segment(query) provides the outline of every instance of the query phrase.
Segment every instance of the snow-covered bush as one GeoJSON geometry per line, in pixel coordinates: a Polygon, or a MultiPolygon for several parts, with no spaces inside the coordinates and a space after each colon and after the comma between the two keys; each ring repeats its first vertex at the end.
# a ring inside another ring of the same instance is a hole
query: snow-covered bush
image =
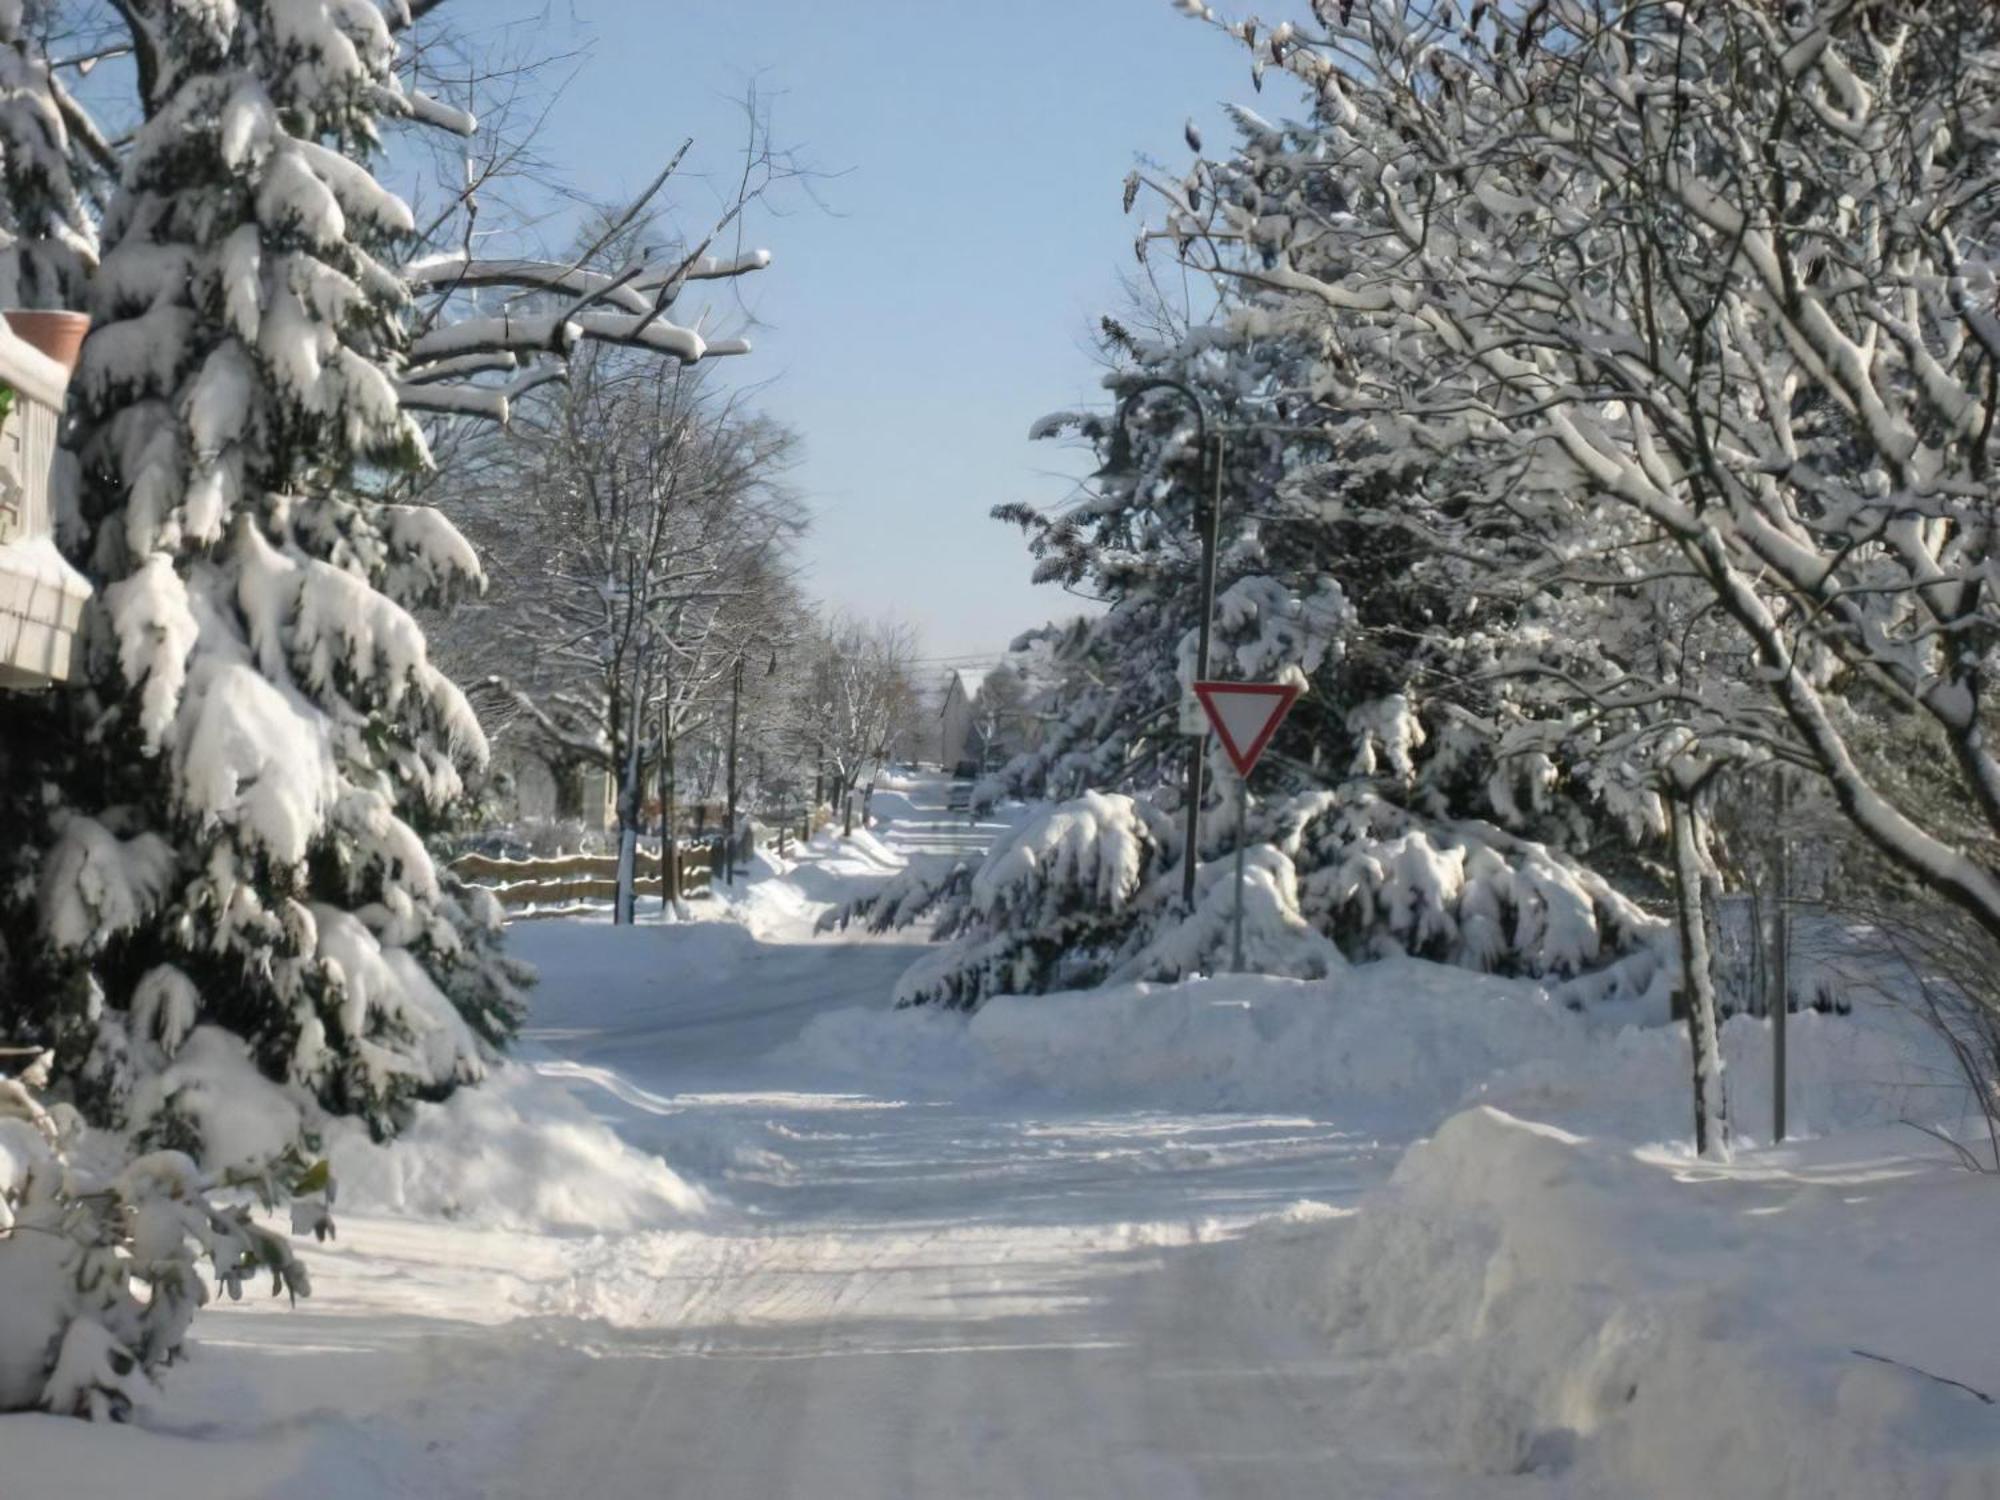
{"type": "MultiPolygon", "coordinates": [[[[1257,974],[1319,978],[1355,959],[1415,955],[1478,970],[1542,978],[1567,1003],[1650,994],[1671,972],[1659,943],[1662,926],[1573,859],[1490,825],[1419,820],[1389,802],[1319,792],[1258,809],[1245,854],[1244,961],[1257,974]]],[[[1228,862],[1209,862],[1200,869],[1194,908],[1183,912],[1178,860],[1179,823],[1146,801],[1126,794],[1091,792],[1045,809],[1008,832],[978,864],[918,864],[822,920],[823,927],[858,921],[879,932],[935,917],[934,936],[947,945],[912,966],[897,986],[898,1003],[972,1009],[990,997],[1218,972],[1232,954],[1235,880],[1228,862]]]]}
{"type": "Polygon", "coordinates": [[[184,1152],[164,1149],[128,1154],[116,1139],[93,1135],[69,1106],[46,1107],[38,1095],[51,1059],[46,1055],[20,1077],[0,1079],[0,1412],[34,1409],[104,1419],[125,1418],[158,1369],[175,1358],[195,1312],[210,1298],[209,1280],[234,1299],[249,1281],[268,1273],[274,1294],[305,1295],[310,1286],[286,1236],[255,1222],[251,1206],[293,1198],[293,1227],[331,1233],[324,1202],[331,1192],[325,1166],[291,1155],[248,1173],[205,1172],[184,1152]]]}
{"type": "Polygon", "coordinates": [[[1300,912],[1355,959],[1411,956],[1476,970],[1546,979],[1553,993],[1568,1003],[1628,998],[1647,993],[1673,974],[1664,948],[1665,926],[1593,870],[1559,851],[1483,820],[1420,816],[1381,796],[1330,791],[1302,795],[1277,813],[1295,828],[1279,843],[1312,871],[1300,880],[1300,912]]]}
{"type": "Polygon", "coordinates": [[[1115,967],[1140,914],[1158,910],[1168,897],[1158,877],[1171,862],[1176,836],[1166,817],[1142,801],[1121,794],[1090,793],[1053,808],[1002,836],[984,860],[974,865],[913,865],[872,894],[826,914],[822,928],[859,920],[878,932],[937,913],[936,937],[953,940],[952,947],[913,966],[898,984],[898,1003],[936,1003],[970,1010],[989,994],[1081,986],[1099,982],[1115,967]]]}

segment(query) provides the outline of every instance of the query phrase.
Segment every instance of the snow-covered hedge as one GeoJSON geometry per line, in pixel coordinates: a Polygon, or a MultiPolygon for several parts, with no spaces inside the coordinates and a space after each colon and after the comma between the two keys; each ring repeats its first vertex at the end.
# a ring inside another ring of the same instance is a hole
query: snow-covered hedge
{"type": "Polygon", "coordinates": [[[326,1166],[291,1158],[252,1174],[203,1171],[184,1151],[156,1150],[129,1155],[117,1140],[90,1133],[68,1106],[45,1107],[38,1093],[48,1065],[45,1057],[21,1077],[0,1080],[0,1411],[31,1409],[122,1420],[160,1367],[174,1359],[196,1311],[210,1299],[209,1280],[232,1297],[241,1297],[245,1283],[268,1273],[274,1294],[304,1295],[309,1281],[286,1236],[254,1221],[251,1205],[292,1198],[294,1228],[331,1233],[324,1206],[330,1189],[326,1166]]]}
{"type": "MultiPolygon", "coordinates": [[[[1257,807],[1245,837],[1245,965],[1261,974],[1313,979],[1356,961],[1406,954],[1472,969],[1552,980],[1570,1004],[1657,992],[1672,976],[1662,925],[1577,862],[1548,847],[1474,820],[1424,820],[1379,797],[1325,791],[1257,807]]],[[[898,985],[898,1003],[972,1009],[991,996],[1217,972],[1230,962],[1236,881],[1228,859],[1209,861],[1198,870],[1195,907],[1180,909],[1179,825],[1145,799],[1120,793],[1091,792],[1040,811],[1003,835],[977,864],[916,864],[877,890],[826,915],[823,928],[857,921],[880,932],[935,916],[934,935],[947,945],[913,966],[898,985]]]]}

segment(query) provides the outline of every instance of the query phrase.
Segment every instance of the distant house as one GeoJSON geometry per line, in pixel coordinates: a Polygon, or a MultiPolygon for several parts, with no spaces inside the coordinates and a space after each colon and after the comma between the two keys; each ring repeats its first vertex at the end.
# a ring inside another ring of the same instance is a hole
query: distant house
{"type": "Polygon", "coordinates": [[[983,671],[953,671],[946,687],[939,719],[939,761],[941,769],[949,772],[962,760],[977,758],[968,752],[972,746],[975,704],[987,673],[983,671]]]}

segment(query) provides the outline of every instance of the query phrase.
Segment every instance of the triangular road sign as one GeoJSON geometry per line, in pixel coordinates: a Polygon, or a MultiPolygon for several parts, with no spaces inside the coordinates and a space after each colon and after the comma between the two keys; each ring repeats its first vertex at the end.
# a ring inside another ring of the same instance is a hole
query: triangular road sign
{"type": "Polygon", "coordinates": [[[1193,687],[1225,751],[1239,775],[1247,777],[1302,690],[1295,684],[1198,681],[1193,687]]]}

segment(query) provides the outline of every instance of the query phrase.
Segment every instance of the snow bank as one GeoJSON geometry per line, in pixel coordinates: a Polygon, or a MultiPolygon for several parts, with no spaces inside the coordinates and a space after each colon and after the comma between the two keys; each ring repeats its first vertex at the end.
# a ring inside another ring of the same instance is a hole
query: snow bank
{"type": "Polygon", "coordinates": [[[1030,997],[999,996],[970,1016],[929,1007],[890,1012],[845,1009],[810,1024],[787,1054],[839,1074],[922,1086],[926,1079],[988,1095],[1016,1094],[1187,1109],[1298,1108],[1340,1102],[1344,1107],[1418,1095],[1442,1109],[1494,1070],[1560,1047],[1577,1023],[1534,986],[1414,961],[1394,961],[1350,970],[1323,982],[1235,976],[1164,985],[1134,984],[1030,997]]]}
{"type": "MultiPolygon", "coordinates": [[[[1373,1111],[1420,1133],[1466,1102],[1491,1102],[1583,1128],[1610,1129],[1635,1140],[1677,1139],[1690,1133],[1685,1028],[1624,1024],[1561,1008],[1540,985],[1405,958],[1358,966],[1314,982],[1243,976],[994,999],[970,1017],[929,1007],[900,1011],[842,1010],[813,1021],[784,1054],[840,1076],[922,1090],[926,1081],[995,1098],[1010,1095],[1184,1109],[1373,1111]]],[[[1959,1097],[1938,1087],[1943,1064],[1929,1036],[1902,1013],[1882,1008],[1847,1016],[1796,1015],[1790,1031],[1791,1121],[1796,1134],[1955,1113],[1959,1097]]],[[[1736,1018],[1723,1030],[1729,1089],[1743,1127],[1753,1135],[1768,1122],[1769,1031],[1759,1020],[1736,1018]]]]}
{"type": "MultiPolygon", "coordinates": [[[[1811,1012],[1792,1015],[1788,1028],[1788,1134],[1792,1140],[1913,1121],[1954,1127],[1966,1121],[1967,1091],[1938,1038],[1911,1013],[1891,1004],[1862,1000],[1850,1016],[1811,1012]]],[[[1491,1103],[1511,1113],[1634,1142],[1684,1140],[1692,1135],[1688,1041],[1684,1024],[1578,1028],[1568,1048],[1501,1069],[1461,1102],[1491,1103]]],[[[1741,1144],[1769,1141],[1771,1121],[1772,1032],[1761,1019],[1739,1016],[1725,1022],[1721,1031],[1725,1089],[1734,1140],[1741,1144]]]]}
{"type": "Polygon", "coordinates": [[[1482,1107],[1456,1116],[1406,1155],[1389,1185],[1339,1220],[1301,1216],[1188,1260],[1174,1297],[1224,1295],[1375,1370],[1354,1400],[1419,1425],[1419,1437],[1475,1472],[1559,1475],[1579,1493],[1647,1497],[1754,1495],[1779,1500],[1963,1500],[2000,1496],[2000,1415],[1964,1386],[2000,1393],[2000,1343],[1992,1338],[1990,1248],[2000,1234],[2000,1196],[1988,1182],[1910,1157],[1908,1133],[1746,1155],[1727,1171],[1583,1137],[1482,1107]]]}
{"type": "Polygon", "coordinates": [[[373,1144],[358,1130],[340,1126],[329,1150],[342,1210],[444,1218],[500,1228],[612,1232],[679,1224],[706,1211],[704,1196],[656,1156],[632,1148],[595,1117],[559,1082],[518,1064],[497,1068],[478,1088],[459,1090],[444,1103],[419,1105],[415,1122],[388,1145],[373,1144]]]}
{"type": "Polygon", "coordinates": [[[781,858],[773,847],[760,847],[740,869],[734,886],[717,881],[711,886],[712,901],[691,906],[688,914],[697,920],[713,916],[739,924],[760,940],[788,941],[810,932],[823,912],[883,883],[907,867],[907,859],[864,828],[843,837],[835,826],[819,830],[808,844],[790,843],[791,857],[781,858]]]}

